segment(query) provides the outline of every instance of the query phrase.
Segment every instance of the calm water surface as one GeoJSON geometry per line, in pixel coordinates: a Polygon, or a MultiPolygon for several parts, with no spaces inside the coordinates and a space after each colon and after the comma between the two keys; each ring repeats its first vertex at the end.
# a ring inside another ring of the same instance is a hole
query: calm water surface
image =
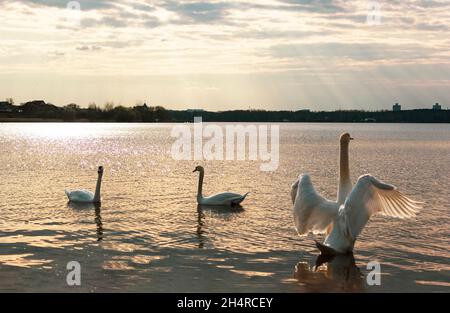
{"type": "Polygon", "coordinates": [[[242,211],[232,212],[197,207],[195,198],[198,178],[192,171],[197,164],[193,161],[174,161],[170,153],[173,140],[170,136],[172,124],[0,124],[0,291],[93,291],[236,292],[243,291],[294,292],[317,291],[357,291],[376,292],[399,291],[450,291],[450,197],[448,193],[450,166],[450,125],[316,124],[282,124],[280,130],[280,166],[276,172],[260,172],[260,161],[226,161],[200,162],[206,167],[205,194],[222,191],[251,192],[242,211]],[[318,254],[314,246],[313,236],[298,238],[293,226],[289,192],[291,184],[301,172],[309,172],[320,193],[332,199],[336,197],[337,175],[338,135],[347,130],[357,139],[350,145],[352,179],[369,172],[398,187],[414,199],[427,203],[416,219],[405,221],[381,217],[373,217],[357,242],[353,258],[347,257],[338,258],[313,271],[318,254]],[[97,165],[105,165],[102,208],[68,206],[64,188],[95,188],[97,165]],[[76,260],[82,265],[82,287],[66,286],[66,264],[76,260]],[[377,260],[382,266],[382,286],[368,286],[364,277],[368,274],[366,263],[377,260]]]}

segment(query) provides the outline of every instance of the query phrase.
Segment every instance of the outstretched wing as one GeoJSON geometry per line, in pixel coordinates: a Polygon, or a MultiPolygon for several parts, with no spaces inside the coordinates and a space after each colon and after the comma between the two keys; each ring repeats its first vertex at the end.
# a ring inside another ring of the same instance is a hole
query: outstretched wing
{"type": "Polygon", "coordinates": [[[370,218],[374,214],[379,214],[392,217],[401,218],[413,218],[422,207],[422,203],[410,199],[398,191],[396,187],[383,182],[370,175],[364,175],[359,178],[357,183],[347,199],[344,206],[345,213],[351,234],[355,239],[370,218]]]}
{"type": "Polygon", "coordinates": [[[316,233],[325,233],[327,229],[333,222],[337,216],[338,212],[338,204],[324,198],[316,192],[309,176],[307,175],[302,175],[297,182],[292,185],[291,195],[294,203],[293,212],[294,210],[294,220],[297,231],[300,235],[305,235],[310,232],[316,233]]]}

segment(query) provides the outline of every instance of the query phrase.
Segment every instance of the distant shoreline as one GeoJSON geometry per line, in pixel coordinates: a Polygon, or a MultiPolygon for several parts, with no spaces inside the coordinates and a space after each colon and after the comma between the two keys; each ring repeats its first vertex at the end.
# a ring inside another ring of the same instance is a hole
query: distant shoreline
{"type": "MultiPolygon", "coordinates": [[[[65,123],[69,124],[73,123],[100,124],[165,124],[183,124],[187,123],[189,124],[194,123],[189,121],[175,121],[153,122],[144,122],[140,121],[128,122],[106,121],[99,121],[79,120],[65,121],[61,119],[26,118],[0,118],[0,124],[27,123],[31,123],[38,124],[65,123]]],[[[289,124],[304,124],[308,123],[327,124],[339,123],[346,124],[449,124],[450,122],[395,122],[397,121],[389,122],[383,122],[345,121],[251,121],[232,121],[234,120],[227,121],[202,121],[205,123],[266,123],[289,124]]]]}
{"type": "Polygon", "coordinates": [[[160,106],[137,105],[133,107],[116,106],[107,103],[103,108],[92,103],[88,108],[82,108],[75,104],[71,104],[63,107],[56,106],[40,100],[36,100],[19,105],[14,105],[9,102],[0,102],[0,122],[4,123],[25,122],[38,123],[61,122],[131,123],[193,123],[195,117],[201,117],[203,122],[254,123],[440,123],[450,123],[450,110],[443,109],[437,104],[431,109],[398,110],[394,105],[395,111],[384,110],[380,111],[347,110],[329,111],[320,111],[300,110],[294,111],[238,110],[214,112],[201,110],[170,110],[160,106]]]}

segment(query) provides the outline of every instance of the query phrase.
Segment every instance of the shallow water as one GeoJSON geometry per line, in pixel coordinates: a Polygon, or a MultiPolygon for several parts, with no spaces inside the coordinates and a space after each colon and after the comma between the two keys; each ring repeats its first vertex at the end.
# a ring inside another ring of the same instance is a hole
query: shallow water
{"type": "Polygon", "coordinates": [[[236,292],[266,291],[270,292],[343,291],[383,292],[392,291],[450,291],[450,242],[449,223],[450,197],[448,193],[450,166],[450,125],[322,124],[281,124],[280,129],[280,165],[276,172],[260,172],[260,161],[221,161],[199,162],[206,167],[205,194],[221,191],[251,192],[241,211],[231,212],[218,209],[197,208],[195,197],[198,177],[192,171],[198,161],[174,161],[171,156],[172,139],[170,135],[173,125],[167,124],[0,124],[0,270],[0,291],[97,291],[236,292]],[[414,199],[427,203],[416,219],[405,221],[382,217],[373,217],[356,244],[354,258],[338,258],[313,271],[318,254],[312,236],[298,238],[293,225],[289,192],[291,184],[301,172],[309,172],[319,192],[332,199],[336,197],[337,175],[338,135],[347,130],[357,139],[350,145],[352,179],[369,172],[396,186],[414,199]],[[95,188],[97,165],[105,165],[101,208],[68,206],[64,188],[95,188]],[[82,266],[82,287],[70,287],[66,285],[67,264],[77,260],[82,266]],[[368,286],[366,264],[371,261],[381,262],[381,286],[368,286]]]}

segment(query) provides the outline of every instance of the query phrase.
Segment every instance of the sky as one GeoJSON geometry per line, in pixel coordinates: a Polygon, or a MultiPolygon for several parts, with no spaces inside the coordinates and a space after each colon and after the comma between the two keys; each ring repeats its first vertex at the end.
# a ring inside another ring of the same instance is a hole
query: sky
{"type": "Polygon", "coordinates": [[[450,1],[426,0],[353,1],[349,0],[273,0],[243,1],[103,0],[70,2],[55,0],[0,0],[0,98],[13,98],[17,104],[34,99],[40,99],[61,106],[74,102],[84,107],[93,102],[101,105],[108,101],[130,107],[143,102],[172,109],[204,109],[217,111],[229,109],[313,110],[358,109],[370,110],[389,109],[397,101],[406,109],[430,107],[437,101],[445,108],[450,106],[450,1]]]}

